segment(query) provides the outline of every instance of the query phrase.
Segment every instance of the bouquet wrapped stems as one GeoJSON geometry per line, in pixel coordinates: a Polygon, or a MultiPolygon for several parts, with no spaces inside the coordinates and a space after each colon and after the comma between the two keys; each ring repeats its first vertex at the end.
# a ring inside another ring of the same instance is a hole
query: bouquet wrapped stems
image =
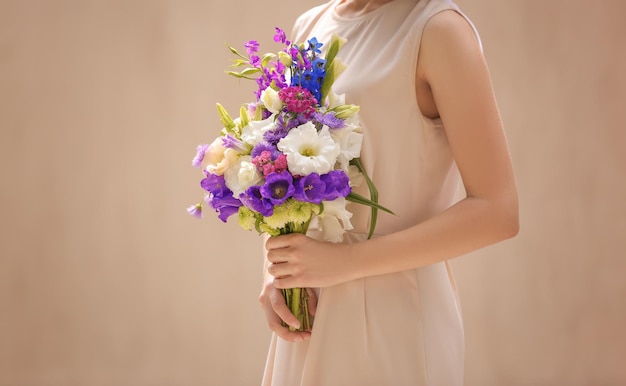
{"type": "MultiPolygon", "coordinates": [[[[311,331],[311,322],[308,307],[308,290],[305,288],[290,288],[288,289],[283,289],[282,292],[287,305],[291,311],[298,319],[300,323],[300,327],[296,329],[296,327],[288,326],[290,331],[311,331]]],[[[283,321],[283,325],[287,327],[286,323],[283,321]]]]}

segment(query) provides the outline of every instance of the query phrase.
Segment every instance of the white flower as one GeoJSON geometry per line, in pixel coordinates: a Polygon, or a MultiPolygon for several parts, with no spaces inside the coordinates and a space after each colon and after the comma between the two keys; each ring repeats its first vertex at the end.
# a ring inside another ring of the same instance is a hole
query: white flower
{"type": "Polygon", "coordinates": [[[365,179],[363,174],[361,173],[357,167],[353,165],[349,165],[348,170],[347,169],[346,173],[348,176],[351,188],[352,187],[358,187],[363,183],[365,179]]]}
{"type": "Polygon", "coordinates": [[[279,93],[271,87],[267,87],[260,95],[260,100],[266,108],[268,110],[272,113],[275,114],[279,113],[282,110],[283,104],[279,96],[279,93]]]}
{"type": "Polygon", "coordinates": [[[350,124],[345,127],[340,129],[334,129],[330,132],[333,139],[340,147],[340,153],[337,160],[340,165],[341,169],[347,172],[348,171],[349,161],[360,156],[361,148],[363,139],[363,135],[360,131],[360,127],[353,124],[350,124]]]}
{"type": "Polygon", "coordinates": [[[238,153],[232,149],[223,147],[222,137],[220,136],[215,139],[209,146],[206,151],[203,161],[203,165],[206,171],[213,174],[221,175],[236,161],[238,153]]]}
{"type": "Polygon", "coordinates": [[[244,156],[241,156],[224,174],[225,181],[228,188],[233,192],[233,196],[237,198],[250,187],[258,183],[262,180],[262,176],[258,172],[255,165],[251,163],[252,158],[248,155],[244,156]]]}
{"type": "Polygon", "coordinates": [[[344,198],[339,198],[332,201],[323,201],[324,210],[321,214],[313,218],[310,227],[313,229],[321,229],[323,240],[331,242],[339,242],[343,240],[343,235],[345,231],[353,229],[350,219],[353,214],[345,209],[347,202],[344,198]]]}
{"type": "Polygon", "coordinates": [[[288,167],[289,171],[293,174],[300,175],[308,175],[315,172],[321,175],[333,170],[335,164],[340,153],[340,148],[333,140],[330,134],[328,127],[324,126],[319,134],[312,122],[308,122],[291,130],[288,135],[280,140],[277,146],[279,150],[286,154],[288,167]]]}
{"type": "Polygon", "coordinates": [[[263,141],[263,136],[266,132],[275,128],[274,120],[274,116],[271,116],[266,119],[259,121],[250,121],[249,124],[242,129],[241,139],[245,142],[253,147],[260,142],[263,141]]]}

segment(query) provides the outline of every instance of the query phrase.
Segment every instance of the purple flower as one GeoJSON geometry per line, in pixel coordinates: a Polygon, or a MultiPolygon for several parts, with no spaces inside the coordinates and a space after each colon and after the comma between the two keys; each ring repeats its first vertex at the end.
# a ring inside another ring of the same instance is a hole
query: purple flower
{"type": "Polygon", "coordinates": [[[312,173],[307,176],[297,179],[294,184],[295,186],[294,198],[300,201],[310,202],[317,204],[321,203],[326,198],[326,183],[322,181],[318,173],[312,173]]]}
{"type": "Polygon", "coordinates": [[[225,223],[229,217],[234,214],[238,212],[239,207],[242,206],[242,202],[239,200],[233,197],[232,192],[230,195],[222,197],[213,196],[208,199],[212,207],[219,213],[218,216],[225,223]]]}
{"type": "Polygon", "coordinates": [[[321,176],[321,180],[326,184],[326,190],[324,194],[324,200],[330,201],[340,197],[345,197],[351,192],[351,188],[349,184],[349,178],[346,173],[342,170],[333,170],[328,173],[321,176]]]}
{"type": "Polygon", "coordinates": [[[241,200],[244,205],[250,209],[259,213],[264,217],[268,217],[272,215],[274,206],[270,200],[263,197],[260,190],[262,188],[259,186],[251,186],[245,193],[241,195],[241,200]]]}
{"type": "Polygon", "coordinates": [[[260,189],[262,197],[268,199],[275,205],[279,205],[283,203],[294,194],[295,188],[293,185],[293,179],[290,173],[286,172],[281,173],[271,173],[267,175],[265,184],[260,189]]]}
{"type": "Polygon", "coordinates": [[[259,44],[258,41],[254,40],[251,40],[245,43],[244,44],[245,49],[246,48],[248,55],[252,55],[258,52],[259,48],[259,44]]]}
{"type": "Polygon", "coordinates": [[[261,155],[264,151],[268,151],[269,152],[271,156],[271,160],[274,160],[281,154],[274,144],[268,142],[262,141],[264,142],[259,142],[253,149],[251,153],[251,157],[254,158],[261,155]]]}
{"type": "Polygon", "coordinates": [[[275,27],[275,30],[276,32],[273,38],[275,42],[279,42],[285,44],[287,44],[286,36],[285,32],[281,28],[275,27]]]}
{"type": "Polygon", "coordinates": [[[211,193],[211,195],[218,197],[224,197],[230,195],[232,196],[232,192],[227,186],[223,175],[217,175],[205,172],[206,176],[208,176],[201,181],[201,187],[205,190],[211,193]]]}
{"type": "Polygon", "coordinates": [[[192,162],[192,166],[195,167],[200,167],[204,158],[207,148],[208,150],[209,144],[200,144],[202,145],[198,145],[196,155],[193,159],[192,162]]]}
{"type": "Polygon", "coordinates": [[[318,111],[314,112],[312,118],[312,119],[318,122],[322,125],[326,125],[331,129],[339,129],[345,127],[345,123],[343,119],[337,118],[334,112],[329,112],[324,114],[318,111]]]}
{"type": "Polygon", "coordinates": [[[247,150],[245,145],[244,142],[236,138],[229,134],[223,137],[222,138],[222,143],[224,147],[229,148],[236,150],[240,152],[244,152],[247,150]]]}
{"type": "Polygon", "coordinates": [[[202,218],[202,205],[200,204],[194,204],[196,205],[192,205],[187,208],[187,212],[194,217],[199,219],[202,218]]]}

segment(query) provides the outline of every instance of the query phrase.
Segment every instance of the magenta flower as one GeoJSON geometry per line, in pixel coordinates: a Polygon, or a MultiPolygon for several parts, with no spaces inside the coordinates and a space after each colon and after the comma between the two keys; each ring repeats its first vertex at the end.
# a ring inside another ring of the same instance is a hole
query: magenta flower
{"type": "Polygon", "coordinates": [[[290,43],[287,41],[285,31],[278,27],[274,27],[276,32],[273,38],[275,42],[278,42],[289,45],[290,43]]]}
{"type": "Polygon", "coordinates": [[[279,98],[282,100],[286,107],[287,111],[292,112],[297,114],[304,113],[305,115],[309,115],[313,113],[318,102],[317,100],[310,91],[299,86],[289,86],[291,87],[284,88],[279,91],[279,98]]]}

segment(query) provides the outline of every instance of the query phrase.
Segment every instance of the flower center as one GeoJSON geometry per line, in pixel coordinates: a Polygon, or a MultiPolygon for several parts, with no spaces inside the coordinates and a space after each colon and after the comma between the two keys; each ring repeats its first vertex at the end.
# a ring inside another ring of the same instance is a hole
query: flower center
{"type": "Polygon", "coordinates": [[[273,190],[273,194],[274,198],[282,198],[286,195],[287,189],[283,186],[274,186],[273,190]]]}
{"type": "Polygon", "coordinates": [[[308,147],[308,148],[301,149],[300,154],[306,157],[312,157],[316,155],[315,150],[312,148],[308,147]]]}

